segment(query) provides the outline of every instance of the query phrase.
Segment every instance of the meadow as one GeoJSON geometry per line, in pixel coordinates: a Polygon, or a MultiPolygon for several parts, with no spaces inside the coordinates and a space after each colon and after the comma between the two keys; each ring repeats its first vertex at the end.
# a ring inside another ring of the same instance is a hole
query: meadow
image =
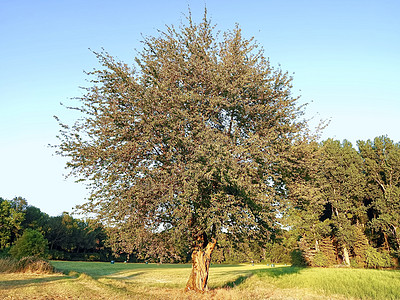
{"type": "Polygon", "coordinates": [[[115,263],[51,261],[58,272],[50,274],[24,273],[0,273],[0,299],[400,299],[400,271],[392,270],[376,270],[337,268],[303,268],[284,266],[275,266],[242,264],[238,265],[212,265],[210,270],[209,285],[209,292],[202,295],[192,294],[185,294],[183,290],[191,269],[191,264],[133,264],[115,263]]]}

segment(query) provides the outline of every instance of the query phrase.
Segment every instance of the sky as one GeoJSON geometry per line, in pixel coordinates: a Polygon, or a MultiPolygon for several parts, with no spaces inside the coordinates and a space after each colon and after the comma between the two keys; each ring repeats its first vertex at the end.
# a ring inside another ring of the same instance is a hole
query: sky
{"type": "Polygon", "coordinates": [[[166,25],[178,25],[184,21],[190,7],[194,21],[200,22],[206,5],[209,16],[220,31],[233,29],[237,22],[246,38],[255,37],[273,66],[279,66],[293,75],[293,95],[301,96],[300,103],[308,103],[305,116],[310,119],[311,126],[315,126],[319,120],[331,120],[321,139],[333,138],[341,141],[347,139],[355,145],[357,140],[368,140],[385,134],[395,142],[400,142],[400,1],[394,0],[322,0],[318,1],[298,0],[248,0],[244,1],[228,0],[160,0],[146,1],[60,0],[56,1],[0,0],[0,197],[8,200],[21,195],[30,204],[53,216],[72,211],[75,206],[84,203],[89,194],[84,185],[74,182],[74,178],[65,178],[66,159],[54,154],[55,150],[47,145],[56,145],[59,126],[53,116],[58,116],[63,122],[72,123],[79,115],[64,108],[60,103],[68,104],[83,94],[81,87],[91,86],[84,72],[101,67],[90,49],[98,52],[103,48],[113,56],[132,65],[137,52],[142,50],[142,36],[159,36],[158,30],[164,30],[166,25]]]}

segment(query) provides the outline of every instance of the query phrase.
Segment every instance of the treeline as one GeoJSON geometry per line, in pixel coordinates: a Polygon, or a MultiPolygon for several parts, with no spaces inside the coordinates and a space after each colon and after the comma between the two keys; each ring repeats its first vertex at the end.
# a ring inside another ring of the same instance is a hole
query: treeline
{"type": "Polygon", "coordinates": [[[11,200],[0,198],[0,250],[3,255],[13,253],[12,249],[17,244],[27,249],[27,245],[36,244],[43,238],[46,242],[46,247],[39,253],[49,259],[76,260],[109,260],[112,256],[111,249],[105,246],[106,235],[103,226],[92,220],[85,221],[77,219],[65,212],[62,215],[53,217],[41,211],[39,208],[29,205],[25,199],[20,196],[11,200]],[[18,244],[18,240],[22,238],[27,240],[22,241],[18,244]]]}
{"type": "MultiPolygon", "coordinates": [[[[0,257],[11,255],[19,258],[32,255],[54,260],[108,261],[150,262],[163,263],[188,263],[191,259],[189,245],[178,241],[169,247],[174,247],[173,255],[159,251],[157,247],[153,247],[147,252],[139,254],[134,251],[130,253],[126,253],[115,246],[117,236],[111,228],[107,228],[92,219],[82,220],[75,218],[66,212],[58,216],[53,217],[43,212],[38,208],[28,204],[27,200],[21,197],[17,197],[11,200],[7,200],[0,197],[0,257]]],[[[255,261],[259,262],[265,258],[266,252],[265,247],[255,242],[244,242],[237,244],[232,243],[227,238],[222,240],[213,257],[213,263],[234,263],[255,261]]],[[[275,258],[275,262],[281,261],[275,258]]]]}
{"type": "MultiPolygon", "coordinates": [[[[288,164],[282,167],[284,191],[277,209],[279,213],[279,222],[274,230],[270,240],[267,244],[252,240],[234,241],[222,234],[211,259],[215,263],[261,262],[319,266],[341,265],[374,268],[399,266],[400,247],[400,146],[385,136],[366,141],[359,141],[356,148],[348,141],[341,142],[329,139],[320,143],[303,141],[296,144],[287,160],[288,164]]],[[[122,232],[113,232],[113,228],[107,228],[93,220],[79,220],[66,213],[52,218],[35,207],[29,205],[25,199],[19,197],[12,200],[0,199],[0,251],[7,254],[26,230],[33,230],[39,232],[47,242],[47,257],[51,259],[108,261],[113,259],[126,260],[133,262],[141,261],[158,262],[190,262],[190,245],[178,240],[160,247],[148,247],[148,252],[144,252],[139,256],[134,250],[129,254],[118,248],[122,232]]]]}
{"type": "Polygon", "coordinates": [[[387,137],[382,136],[369,141],[358,141],[356,150],[348,140],[341,142],[329,139],[321,143],[299,143],[292,152],[290,174],[286,174],[287,201],[285,215],[287,224],[290,228],[292,233],[298,237],[298,254],[297,261],[301,260],[308,265],[317,266],[327,266],[341,264],[358,267],[378,268],[398,265],[400,241],[400,146],[387,137]]]}

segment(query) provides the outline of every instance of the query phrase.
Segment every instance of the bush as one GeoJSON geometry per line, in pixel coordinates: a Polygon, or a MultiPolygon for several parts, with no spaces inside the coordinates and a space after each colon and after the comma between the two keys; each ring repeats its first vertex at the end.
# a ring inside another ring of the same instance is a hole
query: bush
{"type": "Polygon", "coordinates": [[[56,250],[49,250],[48,253],[48,259],[53,260],[69,260],[70,258],[65,252],[56,250]]]}
{"type": "Polygon", "coordinates": [[[40,257],[45,257],[47,253],[48,249],[48,242],[39,231],[30,229],[26,229],[23,234],[16,242],[14,246],[10,249],[10,253],[14,258],[19,259],[23,257],[31,256],[40,257]]]}
{"type": "Polygon", "coordinates": [[[17,267],[18,260],[15,259],[10,257],[0,258],[0,273],[11,273],[16,271],[17,267]]]}
{"type": "Polygon", "coordinates": [[[10,252],[10,247],[5,247],[2,249],[0,249],[0,259],[4,258],[8,258],[10,255],[9,250],[10,252]]]}
{"type": "Polygon", "coordinates": [[[88,253],[90,254],[85,254],[85,256],[84,256],[86,261],[100,261],[101,259],[101,258],[100,254],[96,253],[88,253]]]}
{"type": "Polygon", "coordinates": [[[301,250],[297,249],[295,250],[294,250],[290,253],[291,257],[291,260],[292,266],[299,266],[304,267],[302,266],[307,266],[307,263],[305,259],[301,250]]]}
{"type": "Polygon", "coordinates": [[[394,263],[392,258],[388,252],[384,251],[385,252],[380,252],[376,249],[370,246],[369,246],[365,252],[366,256],[366,264],[368,268],[382,268],[393,267],[394,263]]]}
{"type": "Polygon", "coordinates": [[[54,267],[47,261],[34,256],[29,256],[31,257],[25,257],[19,260],[18,264],[17,265],[17,272],[21,272],[26,273],[26,272],[39,273],[53,273],[54,271],[54,267]]]}
{"type": "Polygon", "coordinates": [[[54,268],[48,261],[41,259],[37,257],[29,256],[31,257],[25,257],[19,260],[10,257],[6,258],[0,259],[0,273],[37,273],[46,274],[54,272],[54,268]]]}
{"type": "Polygon", "coordinates": [[[316,253],[313,259],[313,266],[320,267],[327,267],[331,264],[330,263],[328,259],[325,254],[321,251],[320,251],[316,253]]]}

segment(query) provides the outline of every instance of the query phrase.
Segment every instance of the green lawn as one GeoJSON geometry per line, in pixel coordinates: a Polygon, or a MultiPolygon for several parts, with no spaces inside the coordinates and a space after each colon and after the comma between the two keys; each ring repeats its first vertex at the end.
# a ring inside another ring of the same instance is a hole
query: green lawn
{"type": "Polygon", "coordinates": [[[400,299],[400,271],[369,270],[338,268],[325,269],[319,268],[300,268],[281,266],[272,268],[265,265],[257,265],[253,266],[249,264],[233,265],[212,265],[210,271],[209,285],[210,291],[204,295],[188,295],[182,292],[191,270],[191,264],[135,264],[87,262],[73,262],[53,261],[52,263],[60,273],[47,275],[33,274],[0,274],[0,299],[28,299],[34,296],[38,299],[178,299],[319,299],[400,299]]]}

